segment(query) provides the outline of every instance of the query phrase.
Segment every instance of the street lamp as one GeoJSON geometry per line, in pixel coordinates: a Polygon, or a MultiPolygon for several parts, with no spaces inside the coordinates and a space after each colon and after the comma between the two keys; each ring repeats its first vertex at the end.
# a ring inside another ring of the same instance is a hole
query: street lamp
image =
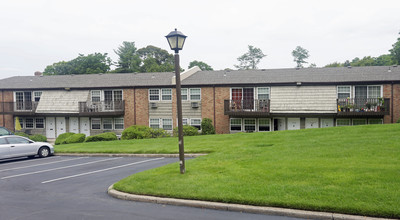
{"type": "Polygon", "coordinates": [[[181,86],[180,75],[179,54],[179,50],[182,50],[186,37],[185,35],[176,29],[175,30],[175,31],[170,32],[166,37],[170,46],[171,50],[175,51],[174,59],[175,58],[176,92],[177,103],[178,123],[179,150],[180,169],[180,173],[183,174],[185,173],[185,166],[184,149],[183,130],[182,109],[181,86]]]}

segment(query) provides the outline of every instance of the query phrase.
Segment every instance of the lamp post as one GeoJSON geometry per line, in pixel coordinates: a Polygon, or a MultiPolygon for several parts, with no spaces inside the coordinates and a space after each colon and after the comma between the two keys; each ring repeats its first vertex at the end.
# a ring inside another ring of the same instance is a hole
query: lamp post
{"type": "Polygon", "coordinates": [[[166,37],[168,41],[170,48],[175,51],[175,56],[174,54],[175,62],[176,87],[177,108],[178,118],[178,126],[179,148],[180,171],[180,173],[183,174],[185,173],[185,166],[184,149],[183,130],[182,109],[181,86],[180,75],[179,54],[179,50],[182,50],[185,40],[187,36],[180,32],[175,29],[175,30],[169,33],[166,37]]]}

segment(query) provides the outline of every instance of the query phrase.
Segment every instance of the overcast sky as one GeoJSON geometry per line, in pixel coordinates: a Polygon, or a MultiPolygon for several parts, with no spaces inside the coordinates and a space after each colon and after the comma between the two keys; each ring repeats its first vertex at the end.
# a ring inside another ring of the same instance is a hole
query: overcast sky
{"type": "Polygon", "coordinates": [[[237,57],[245,53],[249,44],[259,48],[267,55],[257,67],[265,69],[295,67],[291,53],[298,45],[309,50],[310,57],[307,61],[320,67],[336,61],[343,62],[354,57],[377,56],[388,53],[399,36],[400,28],[400,0],[336,0],[332,1],[314,0],[282,0],[278,1],[258,0],[204,0],[200,1],[180,0],[141,1],[127,0],[0,0],[0,79],[20,75],[32,75],[36,71],[43,71],[46,66],[63,60],[68,61],[75,58],[80,54],[88,54],[97,52],[109,54],[113,61],[118,61],[114,51],[124,41],[135,41],[137,48],[153,45],[170,51],[165,36],[175,28],[188,36],[184,48],[180,53],[182,68],[187,69],[189,62],[196,60],[206,62],[216,70],[228,68],[234,68],[233,64],[238,64],[237,57]]]}

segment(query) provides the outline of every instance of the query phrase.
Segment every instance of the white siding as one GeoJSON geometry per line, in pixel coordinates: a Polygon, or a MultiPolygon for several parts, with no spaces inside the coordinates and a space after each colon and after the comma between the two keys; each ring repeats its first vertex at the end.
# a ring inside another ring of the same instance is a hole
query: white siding
{"type": "Polygon", "coordinates": [[[336,113],[337,109],[336,103],[337,97],[336,90],[336,86],[279,86],[277,87],[271,87],[271,104],[270,102],[271,113],[336,113]]]}

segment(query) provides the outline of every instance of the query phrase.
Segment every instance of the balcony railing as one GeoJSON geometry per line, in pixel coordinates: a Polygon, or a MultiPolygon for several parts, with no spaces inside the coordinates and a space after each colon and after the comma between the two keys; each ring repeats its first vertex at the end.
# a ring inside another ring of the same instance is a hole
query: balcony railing
{"type": "Polygon", "coordinates": [[[23,115],[31,115],[35,113],[38,103],[39,102],[34,102],[30,101],[28,102],[8,102],[0,103],[0,112],[12,114],[23,115]]]}
{"type": "Polygon", "coordinates": [[[386,115],[390,114],[390,99],[382,98],[349,98],[345,99],[337,99],[338,113],[338,115],[386,115]]]}
{"type": "Polygon", "coordinates": [[[125,102],[123,101],[102,101],[100,102],[79,102],[79,114],[82,115],[92,116],[95,115],[116,115],[123,114],[125,109],[125,102]]]}
{"type": "Polygon", "coordinates": [[[260,115],[264,115],[269,113],[270,109],[270,101],[268,100],[260,100],[253,99],[249,100],[224,100],[224,110],[225,114],[230,115],[254,115],[252,116],[260,115]]]}

